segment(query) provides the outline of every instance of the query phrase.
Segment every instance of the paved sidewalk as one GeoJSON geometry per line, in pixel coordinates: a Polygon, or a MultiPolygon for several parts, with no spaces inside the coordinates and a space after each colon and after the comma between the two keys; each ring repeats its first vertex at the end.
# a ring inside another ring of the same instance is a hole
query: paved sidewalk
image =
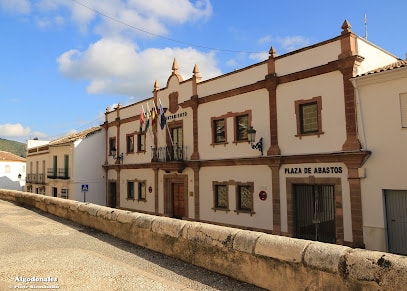
{"type": "Polygon", "coordinates": [[[39,211],[18,206],[12,203],[0,200],[0,290],[13,290],[17,289],[32,290],[134,290],[263,290],[255,287],[203,269],[120,240],[103,233],[39,211]],[[30,282],[34,280],[39,282],[30,282]]]}

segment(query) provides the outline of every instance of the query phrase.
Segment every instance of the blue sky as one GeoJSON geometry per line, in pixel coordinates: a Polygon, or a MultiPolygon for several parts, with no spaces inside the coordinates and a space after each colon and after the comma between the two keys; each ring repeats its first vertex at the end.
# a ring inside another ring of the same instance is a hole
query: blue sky
{"type": "Polygon", "coordinates": [[[204,80],[265,60],[272,45],[279,55],[340,35],[342,22],[347,19],[356,35],[365,36],[363,17],[366,13],[368,40],[399,57],[405,59],[407,49],[406,26],[407,1],[350,0],[336,1],[317,0],[299,1],[286,0],[282,1],[260,0],[247,1],[213,0],[0,0],[0,23],[2,35],[0,62],[0,138],[24,142],[28,139],[36,137],[43,140],[50,140],[103,123],[105,109],[119,102],[125,105],[150,97],[156,79],[162,88],[171,72],[172,61],[176,58],[182,75],[186,79],[191,77],[194,64],[198,66],[204,80]]]}

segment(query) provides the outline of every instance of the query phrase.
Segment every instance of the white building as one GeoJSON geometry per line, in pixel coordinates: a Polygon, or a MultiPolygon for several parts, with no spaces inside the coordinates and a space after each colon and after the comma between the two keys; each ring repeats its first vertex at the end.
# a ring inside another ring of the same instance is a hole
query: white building
{"type": "Polygon", "coordinates": [[[358,115],[358,131],[363,149],[371,151],[371,155],[363,167],[365,178],[361,180],[362,194],[364,234],[367,249],[392,252],[407,255],[407,123],[407,61],[399,61],[366,73],[352,79],[356,91],[358,115]]]}
{"type": "Polygon", "coordinates": [[[351,32],[349,23],[344,21],[340,36],[279,56],[271,47],[269,60],[202,82],[197,65],[193,70],[192,78],[184,80],[178,72],[178,63],[174,61],[172,72],[163,88],[156,83],[151,97],[137,103],[107,111],[104,126],[106,130],[106,156],[107,200],[109,206],[154,214],[263,231],[275,234],[360,247],[373,244],[364,235],[361,188],[364,177],[362,170],[371,153],[369,148],[362,148],[359,140],[356,118],[355,91],[350,78],[396,61],[396,57],[351,32]],[[255,142],[249,143],[253,128],[256,132],[255,142]],[[161,105],[166,117],[161,120],[161,105]],[[166,125],[161,129],[162,120],[166,125]]]}
{"type": "Polygon", "coordinates": [[[4,151],[0,151],[0,189],[6,189],[24,191],[25,189],[26,163],[26,159],[11,153],[4,151]]]}
{"type": "Polygon", "coordinates": [[[106,205],[106,192],[105,173],[102,167],[105,161],[105,132],[102,127],[96,126],[78,133],[71,134],[49,142],[29,141],[27,148],[27,191],[57,197],[65,198],[102,205],[106,205]]]}

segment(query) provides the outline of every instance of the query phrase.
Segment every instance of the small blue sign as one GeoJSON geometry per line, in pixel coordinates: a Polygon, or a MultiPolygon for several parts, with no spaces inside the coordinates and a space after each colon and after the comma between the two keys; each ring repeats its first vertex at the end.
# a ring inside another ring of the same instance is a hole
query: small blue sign
{"type": "Polygon", "coordinates": [[[81,186],[82,190],[82,192],[87,192],[88,190],[88,184],[82,184],[82,188],[81,186]]]}

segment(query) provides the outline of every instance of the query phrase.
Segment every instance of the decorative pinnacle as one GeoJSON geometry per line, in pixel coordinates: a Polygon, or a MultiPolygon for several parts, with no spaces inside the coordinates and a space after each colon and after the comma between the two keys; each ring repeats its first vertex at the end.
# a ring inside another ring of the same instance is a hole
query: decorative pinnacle
{"type": "Polygon", "coordinates": [[[271,45],[269,52],[269,54],[271,58],[275,58],[276,56],[276,51],[271,45]]]}
{"type": "Polygon", "coordinates": [[[172,69],[174,73],[178,73],[177,72],[179,68],[176,60],[174,57],[173,66],[172,64],[172,69]]]}
{"type": "Polygon", "coordinates": [[[199,80],[201,79],[200,73],[197,65],[195,64],[193,71],[193,74],[196,79],[199,80]]]}
{"type": "Polygon", "coordinates": [[[342,29],[342,34],[345,34],[351,32],[351,26],[347,20],[345,18],[345,20],[342,25],[341,27],[342,29]]]}
{"type": "Polygon", "coordinates": [[[154,91],[158,91],[159,87],[158,81],[156,80],[154,84],[154,91]]]}

